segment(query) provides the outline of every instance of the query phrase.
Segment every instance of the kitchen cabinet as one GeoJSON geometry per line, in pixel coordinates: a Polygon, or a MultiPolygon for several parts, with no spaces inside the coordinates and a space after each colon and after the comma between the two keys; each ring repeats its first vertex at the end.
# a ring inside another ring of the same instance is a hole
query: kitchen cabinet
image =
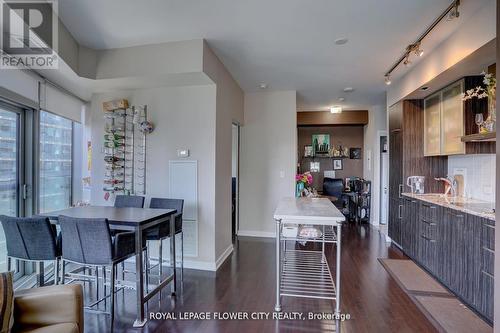
{"type": "Polygon", "coordinates": [[[417,257],[417,248],[418,226],[418,216],[419,204],[417,200],[410,198],[406,197],[404,200],[402,217],[401,222],[401,245],[405,253],[409,256],[413,258],[417,257]]]}
{"type": "Polygon", "coordinates": [[[423,100],[406,100],[397,103],[389,108],[389,165],[390,170],[389,177],[389,216],[388,235],[397,246],[402,247],[403,236],[405,220],[403,209],[403,199],[401,194],[404,192],[409,192],[410,188],[405,186],[407,177],[417,175],[426,177],[425,190],[428,192],[443,192],[443,185],[438,182],[433,181],[434,177],[439,177],[447,174],[447,157],[441,156],[424,158],[423,135],[424,122],[423,107],[423,100]]]}
{"type": "Polygon", "coordinates": [[[424,156],[435,156],[440,155],[441,151],[441,94],[440,92],[429,97],[424,100],[424,156]]]}
{"type": "Polygon", "coordinates": [[[401,242],[402,248],[405,253],[435,277],[456,295],[466,304],[482,315],[491,322],[493,321],[493,302],[495,239],[495,222],[475,215],[467,214],[461,211],[444,207],[403,195],[403,210],[401,226],[402,237],[401,242]]]}
{"type": "Polygon", "coordinates": [[[428,97],[424,101],[424,156],[434,156],[443,155],[465,154],[465,143],[461,142],[461,138],[464,134],[464,105],[461,95],[464,90],[464,81],[461,80],[454,83],[434,94],[428,97]]]}

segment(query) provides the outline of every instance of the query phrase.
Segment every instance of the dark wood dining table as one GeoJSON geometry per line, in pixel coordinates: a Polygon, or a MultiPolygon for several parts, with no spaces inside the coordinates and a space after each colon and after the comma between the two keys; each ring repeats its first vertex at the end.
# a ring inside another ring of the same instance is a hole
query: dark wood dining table
{"type": "Polygon", "coordinates": [[[57,223],[58,217],[62,215],[77,218],[105,218],[109,221],[110,229],[118,230],[133,231],[135,235],[136,293],[137,297],[137,317],[133,325],[135,327],[140,327],[144,326],[147,320],[144,307],[146,303],[164,287],[171,282],[171,294],[175,295],[177,288],[176,274],[175,237],[170,237],[170,262],[172,266],[172,274],[164,279],[153,289],[145,294],[144,289],[144,272],[142,252],[143,236],[143,230],[154,227],[162,223],[170,223],[170,234],[175,236],[175,219],[176,209],[170,209],[130,208],[117,208],[109,206],[84,206],[82,207],[75,207],[62,210],[44,213],[39,215],[45,216],[57,223]]]}

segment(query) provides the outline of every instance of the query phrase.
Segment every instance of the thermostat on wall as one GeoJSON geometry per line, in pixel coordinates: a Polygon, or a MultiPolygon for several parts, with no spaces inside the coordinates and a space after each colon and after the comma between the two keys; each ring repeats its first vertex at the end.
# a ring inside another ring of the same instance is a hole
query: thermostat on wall
{"type": "Polygon", "coordinates": [[[189,150],[187,149],[179,149],[181,150],[177,150],[177,156],[180,157],[184,157],[182,158],[189,157],[189,150]]]}

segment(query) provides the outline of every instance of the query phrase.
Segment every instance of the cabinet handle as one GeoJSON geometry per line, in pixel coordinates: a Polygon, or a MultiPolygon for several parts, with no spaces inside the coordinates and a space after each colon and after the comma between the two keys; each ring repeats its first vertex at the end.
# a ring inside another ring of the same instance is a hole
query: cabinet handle
{"type": "Polygon", "coordinates": [[[422,222],[432,226],[436,225],[436,223],[428,221],[424,219],[421,219],[422,222]]]}
{"type": "Polygon", "coordinates": [[[481,273],[493,279],[494,279],[494,276],[491,274],[483,270],[481,270],[481,273]]]}
{"type": "Polygon", "coordinates": [[[421,235],[422,238],[427,241],[433,242],[433,243],[437,241],[434,239],[432,239],[423,235],[421,235]]]}
{"type": "Polygon", "coordinates": [[[485,246],[481,247],[484,248],[482,249],[486,251],[489,252],[494,255],[495,253],[495,251],[485,246]]]}
{"type": "Polygon", "coordinates": [[[399,205],[398,208],[398,218],[401,219],[402,219],[402,210],[403,206],[401,205],[399,205]]]}
{"type": "Polygon", "coordinates": [[[398,192],[399,194],[399,198],[402,198],[402,194],[404,187],[402,184],[399,184],[398,192]]]}
{"type": "Polygon", "coordinates": [[[437,207],[435,206],[431,206],[433,205],[423,203],[422,205],[425,207],[429,208],[434,209],[437,207]]]}
{"type": "Polygon", "coordinates": [[[483,225],[494,230],[495,230],[495,226],[484,223],[483,224],[483,225]]]}

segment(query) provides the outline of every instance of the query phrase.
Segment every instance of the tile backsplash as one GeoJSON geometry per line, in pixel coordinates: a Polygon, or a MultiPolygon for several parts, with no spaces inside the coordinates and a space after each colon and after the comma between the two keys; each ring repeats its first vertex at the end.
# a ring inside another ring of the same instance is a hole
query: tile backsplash
{"type": "Polygon", "coordinates": [[[493,154],[476,154],[472,155],[464,155],[448,156],[448,174],[452,175],[459,169],[465,169],[465,194],[467,197],[491,202],[495,202],[495,189],[496,167],[496,156],[493,154]]]}

